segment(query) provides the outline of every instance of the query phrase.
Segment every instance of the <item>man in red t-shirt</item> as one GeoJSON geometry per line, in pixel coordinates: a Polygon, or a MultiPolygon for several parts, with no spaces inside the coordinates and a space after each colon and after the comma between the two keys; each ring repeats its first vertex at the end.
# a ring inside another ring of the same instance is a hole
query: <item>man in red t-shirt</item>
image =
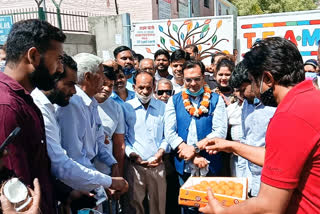
{"type": "MultiPolygon", "coordinates": [[[[244,64],[248,67],[249,76],[252,82],[252,87],[257,97],[262,101],[264,105],[278,105],[277,110],[274,116],[271,120],[266,135],[266,145],[264,162],[262,174],[260,191],[257,197],[249,199],[242,203],[228,208],[222,206],[214,197],[210,189],[208,192],[209,200],[209,205],[199,210],[204,213],[301,213],[320,213],[320,196],[319,192],[320,188],[320,151],[319,147],[320,141],[320,117],[316,117],[320,106],[320,90],[314,85],[313,81],[306,81],[302,82],[304,78],[302,57],[294,44],[287,40],[277,37],[265,39],[255,44],[251,50],[244,57],[244,64]]],[[[263,154],[259,158],[263,160],[263,154]]],[[[241,150],[241,148],[236,148],[236,150],[241,150]]],[[[250,154],[245,158],[250,158],[250,154]]]]}

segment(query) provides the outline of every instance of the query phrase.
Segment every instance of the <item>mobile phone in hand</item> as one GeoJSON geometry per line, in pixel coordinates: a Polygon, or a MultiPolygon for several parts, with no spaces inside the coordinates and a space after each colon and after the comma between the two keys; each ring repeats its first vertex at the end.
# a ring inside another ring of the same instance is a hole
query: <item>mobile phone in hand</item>
{"type": "Polygon", "coordinates": [[[21,128],[20,127],[16,127],[10,134],[6,139],[1,145],[0,148],[0,155],[1,157],[5,149],[10,143],[14,142],[14,141],[19,134],[21,130],[21,128]]]}

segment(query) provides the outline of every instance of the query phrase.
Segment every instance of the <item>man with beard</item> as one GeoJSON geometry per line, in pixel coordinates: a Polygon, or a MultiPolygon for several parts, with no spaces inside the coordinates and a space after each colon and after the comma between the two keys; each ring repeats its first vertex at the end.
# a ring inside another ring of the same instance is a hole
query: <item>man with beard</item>
{"type": "Polygon", "coordinates": [[[168,70],[170,63],[170,56],[169,52],[163,49],[160,49],[155,53],[154,58],[155,66],[156,70],[155,79],[157,81],[161,78],[166,78],[170,80],[174,77],[173,76],[169,74],[168,70]]]}
{"type": "Polygon", "coordinates": [[[61,106],[67,106],[72,95],[76,93],[75,87],[77,80],[77,64],[70,56],[64,54],[62,59],[63,65],[63,72],[55,81],[55,88],[49,91],[42,91],[37,88],[32,91],[31,95],[33,98],[35,103],[41,111],[44,119],[48,154],[50,158],[52,167],[51,171],[54,176],[69,186],[62,186],[60,194],[66,196],[60,200],[65,203],[71,203],[71,208],[75,214],[78,209],[95,206],[95,199],[92,197],[88,197],[88,192],[83,191],[81,192],[72,190],[72,188],[79,190],[90,190],[103,184],[96,183],[98,180],[107,179],[105,175],[90,169],[76,162],[68,156],[66,151],[62,148],[61,143],[60,127],[59,126],[55,116],[55,109],[54,104],[61,106]],[[75,201],[70,201],[71,198],[78,200],[75,201]],[[67,199],[68,197],[69,201],[63,199],[67,199]]]}
{"type": "Polygon", "coordinates": [[[128,119],[127,123],[128,129],[126,133],[126,143],[125,154],[132,160],[128,164],[127,176],[129,185],[129,197],[130,209],[127,213],[147,213],[144,209],[143,202],[144,198],[148,195],[149,209],[149,213],[156,214],[165,214],[166,188],[166,177],[165,168],[162,159],[163,155],[168,148],[168,145],[164,137],[164,118],[165,104],[161,101],[153,98],[154,82],[154,77],[148,72],[139,71],[135,76],[134,81],[134,89],[136,94],[135,98],[125,103],[128,111],[128,119]]]}
{"type": "Polygon", "coordinates": [[[132,50],[126,46],[119,46],[113,52],[115,60],[122,68],[126,78],[127,82],[126,88],[131,91],[133,90],[132,86],[133,82],[133,74],[135,71],[134,64],[134,60],[132,50]]]}
{"type": "MultiPolygon", "coordinates": [[[[239,89],[240,97],[244,98],[244,100],[241,108],[237,110],[241,115],[241,125],[243,136],[237,141],[228,141],[220,138],[221,142],[231,142],[243,144],[258,147],[265,148],[265,137],[267,128],[270,120],[273,116],[276,108],[271,106],[265,106],[257,99],[255,99],[255,95],[252,90],[251,83],[248,76],[248,72],[242,61],[237,66],[230,79],[230,85],[234,88],[239,89]]],[[[257,196],[260,187],[261,167],[241,157],[236,156],[232,156],[232,168],[234,165],[235,177],[248,177],[248,187],[249,196],[257,196]]],[[[230,104],[227,110],[231,108],[234,104],[230,104]]],[[[235,130],[231,129],[231,133],[235,130]]]]}
{"type": "Polygon", "coordinates": [[[81,165],[93,171],[87,171],[87,176],[82,171],[79,175],[73,174],[73,169],[67,170],[67,173],[72,173],[68,176],[83,177],[77,179],[84,179],[84,181],[73,181],[69,179],[67,184],[75,189],[88,190],[90,191],[99,186],[113,189],[122,193],[127,191],[127,183],[123,178],[117,177],[113,177],[100,173],[93,164],[97,159],[110,167],[117,167],[117,163],[112,154],[108,150],[105,144],[105,137],[101,121],[97,109],[98,104],[94,95],[101,91],[103,80],[103,72],[102,59],[94,55],[87,53],[80,53],[73,57],[77,63],[78,67],[77,77],[79,86],[76,86],[76,94],[71,97],[69,105],[57,109],[56,114],[57,120],[60,127],[61,137],[61,145],[67,152],[68,156],[81,165]]]}
{"type": "Polygon", "coordinates": [[[9,152],[7,156],[3,158],[4,166],[11,170],[27,185],[33,186],[33,180],[38,177],[41,188],[41,201],[40,208],[43,213],[50,214],[56,213],[56,206],[53,194],[53,189],[50,170],[50,160],[46,148],[46,142],[43,118],[40,111],[34,103],[30,94],[36,86],[41,90],[51,90],[54,86],[54,80],[56,75],[62,72],[61,63],[63,52],[62,44],[66,37],[61,30],[51,25],[47,22],[39,20],[24,20],[14,24],[8,36],[6,53],[7,53],[5,72],[0,73],[0,143],[2,143],[15,127],[21,127],[21,132],[14,142],[7,147],[9,152]]]}
{"type": "MultiPolygon", "coordinates": [[[[319,171],[320,165],[319,133],[320,127],[320,118],[316,116],[320,105],[320,91],[311,80],[304,81],[303,60],[295,44],[283,38],[277,37],[271,37],[255,43],[250,51],[244,55],[244,62],[248,70],[254,93],[261,100],[264,105],[270,106],[277,105],[277,109],[269,124],[266,134],[266,148],[259,152],[256,147],[247,147],[245,157],[258,160],[263,164],[260,191],[257,197],[245,201],[237,205],[226,208],[214,199],[212,192],[208,190],[209,202],[208,206],[200,209],[204,213],[320,213],[319,185],[320,179],[319,171]]],[[[212,140],[207,150],[215,151],[216,141],[212,140]]]]}
{"type": "Polygon", "coordinates": [[[180,93],[183,88],[184,85],[183,74],[182,68],[184,63],[189,60],[190,60],[190,56],[184,51],[180,49],[173,52],[170,59],[171,63],[170,65],[172,69],[173,75],[173,79],[171,80],[173,87],[174,93],[176,94],[180,93]]]}

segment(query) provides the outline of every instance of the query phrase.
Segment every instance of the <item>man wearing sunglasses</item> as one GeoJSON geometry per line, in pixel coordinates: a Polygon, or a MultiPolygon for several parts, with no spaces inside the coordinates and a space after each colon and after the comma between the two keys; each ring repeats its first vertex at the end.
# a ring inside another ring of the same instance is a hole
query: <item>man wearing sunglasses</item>
{"type": "Polygon", "coordinates": [[[171,81],[165,78],[161,78],[158,82],[156,88],[155,95],[157,99],[162,101],[166,103],[167,103],[169,98],[173,95],[173,87],[171,81]]]}

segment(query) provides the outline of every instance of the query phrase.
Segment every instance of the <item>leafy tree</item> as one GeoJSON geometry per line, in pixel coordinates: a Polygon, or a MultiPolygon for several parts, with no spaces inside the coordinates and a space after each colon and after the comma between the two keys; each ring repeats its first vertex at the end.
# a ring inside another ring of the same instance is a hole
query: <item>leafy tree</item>
{"type": "Polygon", "coordinates": [[[231,2],[238,8],[239,16],[246,15],[264,14],[269,13],[276,13],[285,12],[296,11],[311,10],[316,8],[316,0],[232,0],[231,2]]]}

